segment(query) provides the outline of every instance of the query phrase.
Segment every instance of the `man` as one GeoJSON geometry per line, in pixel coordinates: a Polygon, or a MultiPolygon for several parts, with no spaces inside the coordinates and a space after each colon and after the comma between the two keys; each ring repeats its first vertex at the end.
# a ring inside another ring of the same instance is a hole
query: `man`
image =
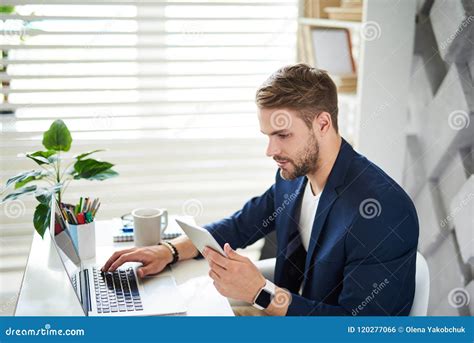
{"type": "MultiPolygon", "coordinates": [[[[203,253],[210,266],[210,275],[216,288],[222,295],[244,301],[270,315],[408,315],[412,305],[415,286],[416,251],[418,238],[418,222],[415,209],[408,195],[382,170],[355,151],[338,133],[338,120],[337,93],[335,85],[326,72],[301,64],[283,67],[272,75],[257,92],[258,118],[262,133],[270,137],[266,154],[274,159],[279,167],[274,184],[262,195],[249,200],[242,209],[229,217],[205,226],[225,250],[227,258],[208,248],[203,253]],[[277,237],[277,255],[274,280],[267,280],[250,260],[238,254],[234,249],[249,245],[275,230],[277,237]]],[[[122,250],[113,254],[104,266],[103,270],[114,270],[126,261],[138,261],[144,264],[138,271],[139,277],[160,272],[168,263],[197,257],[199,253],[187,237],[180,237],[162,245],[122,250]]]]}

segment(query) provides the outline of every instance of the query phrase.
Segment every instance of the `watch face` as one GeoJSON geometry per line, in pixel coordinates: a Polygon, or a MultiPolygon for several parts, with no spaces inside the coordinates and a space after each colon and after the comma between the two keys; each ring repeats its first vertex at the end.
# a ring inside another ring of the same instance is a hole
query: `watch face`
{"type": "Polygon", "coordinates": [[[265,309],[268,307],[272,300],[272,294],[266,290],[264,289],[262,289],[262,290],[255,301],[256,304],[265,309]]]}

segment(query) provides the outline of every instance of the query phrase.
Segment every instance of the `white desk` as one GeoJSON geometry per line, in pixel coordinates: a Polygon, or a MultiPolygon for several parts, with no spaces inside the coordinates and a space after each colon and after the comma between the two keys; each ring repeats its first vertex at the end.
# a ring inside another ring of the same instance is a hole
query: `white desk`
{"type": "MultiPolygon", "coordinates": [[[[57,252],[51,244],[49,233],[46,232],[43,240],[35,233],[21,287],[15,312],[15,316],[82,316],[83,312],[64,269],[63,269],[57,252]]],[[[189,260],[174,265],[172,271],[188,309],[186,315],[193,316],[233,316],[232,310],[227,299],[219,294],[212,284],[212,280],[208,275],[208,266],[206,260],[189,260]]],[[[96,262],[100,265],[106,261],[113,251],[133,246],[133,242],[113,243],[112,236],[121,226],[120,220],[111,220],[109,221],[97,221],[96,226],[97,253],[96,262]]],[[[170,225],[175,222],[170,216],[170,225]]]]}

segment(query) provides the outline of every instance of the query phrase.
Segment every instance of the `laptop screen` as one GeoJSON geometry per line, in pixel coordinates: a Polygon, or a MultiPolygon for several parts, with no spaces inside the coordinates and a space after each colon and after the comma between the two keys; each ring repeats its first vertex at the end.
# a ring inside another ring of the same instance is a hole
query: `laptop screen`
{"type": "Polygon", "coordinates": [[[85,284],[83,269],[83,265],[78,253],[77,245],[76,245],[69,229],[69,226],[61,212],[57,202],[53,197],[51,204],[51,208],[52,210],[49,229],[52,241],[56,249],[74,290],[86,316],[88,313],[88,304],[85,298],[86,287],[80,287],[85,284]]]}

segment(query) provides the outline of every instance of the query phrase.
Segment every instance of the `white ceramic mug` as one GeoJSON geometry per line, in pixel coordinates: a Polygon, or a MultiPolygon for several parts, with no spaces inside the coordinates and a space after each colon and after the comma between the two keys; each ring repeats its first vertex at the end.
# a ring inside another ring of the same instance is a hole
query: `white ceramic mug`
{"type": "Polygon", "coordinates": [[[132,211],[132,215],[134,222],[134,236],[135,246],[140,247],[145,246],[156,245],[161,241],[161,236],[168,224],[168,213],[166,209],[148,208],[140,208],[132,211]]]}

